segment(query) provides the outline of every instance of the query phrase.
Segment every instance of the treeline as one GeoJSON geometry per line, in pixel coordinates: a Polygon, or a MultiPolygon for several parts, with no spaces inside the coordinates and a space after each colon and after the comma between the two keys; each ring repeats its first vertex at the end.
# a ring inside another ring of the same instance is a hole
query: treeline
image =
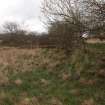
{"type": "Polygon", "coordinates": [[[40,35],[35,34],[37,33],[30,34],[32,33],[24,34],[26,33],[19,34],[13,33],[15,34],[7,33],[9,34],[6,33],[4,34],[0,34],[0,45],[3,46],[13,47],[24,48],[29,48],[44,47],[54,47],[53,43],[52,45],[50,41],[49,42],[49,38],[48,34],[44,34],[44,33],[40,35]]]}
{"type": "Polygon", "coordinates": [[[3,33],[0,34],[0,45],[3,46],[15,47],[24,48],[29,48],[44,47],[49,47],[49,46],[53,47],[52,44],[53,43],[49,41],[49,35],[46,33],[41,33],[41,34],[34,32],[28,32],[28,30],[26,30],[22,29],[21,24],[20,24],[13,22],[6,22],[5,24],[4,22],[3,29],[3,33]]]}
{"type": "MultiPolygon", "coordinates": [[[[73,45],[78,42],[77,41],[76,39],[75,41],[75,38],[77,34],[77,32],[74,36],[74,33],[71,38],[70,34],[71,34],[75,31],[76,33],[76,31],[75,27],[71,26],[69,26],[69,24],[62,21],[63,22],[59,21],[58,21],[53,23],[48,27],[48,33],[42,33],[28,32],[27,30],[23,30],[19,24],[14,22],[8,22],[3,25],[4,31],[1,35],[0,33],[0,45],[3,46],[15,47],[22,48],[34,48],[38,47],[43,48],[62,48],[67,50],[68,51],[74,47],[73,45]],[[69,29],[72,29],[72,31],[70,30],[69,32],[69,29]],[[66,38],[65,36],[66,34],[66,38]],[[73,44],[70,44],[71,43],[73,44]]],[[[80,41],[80,39],[77,40],[80,41]]],[[[75,44],[78,45],[80,44],[75,44]]],[[[80,38],[79,36],[78,38],[80,38]]]]}
{"type": "Polygon", "coordinates": [[[84,48],[84,41],[81,37],[81,35],[85,32],[89,32],[87,33],[97,35],[102,38],[104,38],[101,36],[105,36],[105,0],[62,0],[44,0],[42,4],[42,11],[43,15],[47,18],[44,20],[47,20],[46,23],[48,29],[48,33],[36,34],[38,33],[28,33],[21,28],[18,24],[11,22],[7,22],[7,23],[3,25],[5,33],[3,33],[5,34],[0,36],[1,38],[1,45],[13,46],[24,47],[34,48],[35,47],[49,47],[53,48],[55,47],[59,48],[63,48],[67,53],[79,48],[84,48]]]}

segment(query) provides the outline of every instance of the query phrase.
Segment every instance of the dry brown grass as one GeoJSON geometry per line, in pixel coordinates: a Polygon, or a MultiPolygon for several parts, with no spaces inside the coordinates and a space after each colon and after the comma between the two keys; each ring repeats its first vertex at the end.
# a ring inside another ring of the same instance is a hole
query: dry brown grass
{"type": "Polygon", "coordinates": [[[103,43],[104,44],[105,43],[105,39],[101,41],[102,40],[95,38],[97,39],[87,39],[87,41],[85,42],[92,44],[99,43],[103,43]]]}
{"type": "Polygon", "coordinates": [[[30,98],[26,97],[26,98],[21,99],[19,103],[15,104],[18,105],[40,105],[39,100],[35,97],[30,98]]]}
{"type": "Polygon", "coordinates": [[[29,68],[33,67],[32,66],[32,62],[34,62],[33,59],[33,57],[38,56],[40,52],[40,49],[31,49],[33,50],[29,49],[31,50],[26,49],[22,49],[10,48],[0,48],[0,67],[1,69],[0,70],[6,73],[8,70],[8,69],[15,70],[13,69],[23,71],[29,69],[27,70],[31,70],[29,68]]]}
{"type": "MultiPolygon", "coordinates": [[[[38,69],[42,68],[46,69],[53,70],[53,68],[60,64],[61,62],[62,57],[64,57],[62,52],[56,52],[56,50],[50,50],[46,52],[42,51],[44,50],[40,48],[32,49],[23,49],[13,48],[7,47],[3,47],[1,48],[0,49],[0,84],[6,84],[10,81],[8,79],[8,75],[12,73],[12,74],[14,73],[15,74],[19,72],[29,72],[38,68],[38,69]]],[[[19,82],[21,81],[16,81],[16,83],[19,82]]]]}
{"type": "Polygon", "coordinates": [[[90,99],[84,100],[82,104],[80,105],[96,105],[93,99],[91,97],[90,99]]]}

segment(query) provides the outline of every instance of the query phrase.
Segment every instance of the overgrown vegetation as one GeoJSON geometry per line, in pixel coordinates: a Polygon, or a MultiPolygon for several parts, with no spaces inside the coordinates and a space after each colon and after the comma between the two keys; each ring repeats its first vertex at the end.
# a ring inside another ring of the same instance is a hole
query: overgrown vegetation
{"type": "Polygon", "coordinates": [[[105,84],[104,86],[105,71],[103,71],[105,66],[104,67],[105,61],[104,63],[105,49],[105,45],[103,44],[101,45],[97,44],[95,45],[88,45],[88,53],[83,52],[79,50],[75,52],[72,56],[67,58],[65,55],[63,50],[53,49],[49,49],[45,48],[41,49],[34,49],[30,50],[26,49],[8,48],[1,48],[0,51],[0,94],[0,104],[3,105],[57,105],[68,105],[66,104],[75,105],[104,105],[105,103],[105,99],[104,101],[105,96],[104,92],[105,84]]]}
{"type": "Polygon", "coordinates": [[[105,18],[105,7],[104,9],[105,1],[103,0],[98,1],[96,0],[44,0],[42,7],[42,11],[48,20],[47,21],[48,29],[48,33],[36,34],[38,33],[29,33],[23,30],[18,24],[10,22],[3,25],[5,33],[0,35],[0,105],[105,105],[105,47],[105,43],[99,44],[87,44],[81,37],[82,33],[88,31],[92,33],[98,34],[99,37],[102,41],[104,34],[105,18]]]}

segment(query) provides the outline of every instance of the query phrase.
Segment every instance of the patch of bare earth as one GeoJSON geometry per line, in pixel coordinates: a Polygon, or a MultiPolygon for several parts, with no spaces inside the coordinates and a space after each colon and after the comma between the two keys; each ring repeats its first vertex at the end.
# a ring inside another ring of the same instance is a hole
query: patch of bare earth
{"type": "Polygon", "coordinates": [[[39,101],[37,97],[34,97],[30,98],[26,97],[24,98],[23,98],[17,103],[14,105],[40,105],[39,101]]]}
{"type": "Polygon", "coordinates": [[[82,102],[81,105],[96,105],[94,99],[90,98],[91,99],[87,99],[82,102]]]}

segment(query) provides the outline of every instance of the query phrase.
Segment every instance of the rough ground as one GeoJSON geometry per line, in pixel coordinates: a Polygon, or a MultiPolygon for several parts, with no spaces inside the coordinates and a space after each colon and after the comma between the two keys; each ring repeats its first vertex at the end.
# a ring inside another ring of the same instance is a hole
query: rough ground
{"type": "Polygon", "coordinates": [[[88,45],[87,48],[88,50],[85,52],[80,51],[80,50],[75,52],[71,58],[65,56],[63,51],[59,51],[56,49],[28,49],[6,48],[0,48],[0,105],[105,105],[105,45],[103,44],[97,44],[93,45],[88,45]]]}

